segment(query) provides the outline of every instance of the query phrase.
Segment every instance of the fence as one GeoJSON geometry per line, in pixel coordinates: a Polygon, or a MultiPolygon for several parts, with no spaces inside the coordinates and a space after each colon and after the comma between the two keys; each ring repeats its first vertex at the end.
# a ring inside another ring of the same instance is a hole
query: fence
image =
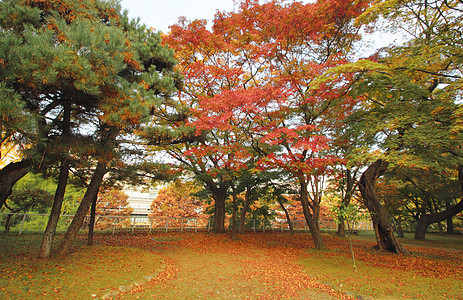
{"type": "MultiPolygon", "coordinates": [[[[182,232],[187,231],[211,231],[213,228],[213,218],[178,218],[158,217],[136,216],[109,216],[97,215],[95,219],[95,232],[109,232],[114,234],[117,232],[127,232],[178,231],[182,232]]],[[[45,214],[5,213],[0,213],[0,226],[3,226],[5,231],[16,232],[20,235],[24,232],[43,232],[47,224],[49,215],[45,214]]],[[[289,231],[287,220],[279,219],[272,220],[260,219],[245,219],[245,231],[289,231]]],[[[57,232],[64,232],[72,221],[73,215],[61,215],[57,228],[57,232]]],[[[323,231],[335,231],[337,227],[336,221],[319,221],[319,228],[323,231]]],[[[295,220],[291,222],[295,231],[309,231],[305,220],[295,220]]],[[[353,229],[357,231],[369,231],[373,230],[371,222],[359,222],[353,229]]],[[[225,228],[231,228],[232,224],[232,220],[228,217],[225,221],[225,228]]],[[[87,230],[89,223],[89,217],[87,217],[84,223],[82,230],[87,230]]]]}

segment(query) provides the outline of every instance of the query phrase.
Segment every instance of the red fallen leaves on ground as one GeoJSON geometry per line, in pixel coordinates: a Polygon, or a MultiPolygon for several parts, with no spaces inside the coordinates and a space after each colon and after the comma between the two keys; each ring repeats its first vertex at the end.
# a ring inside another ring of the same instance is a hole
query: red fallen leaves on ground
{"type": "MultiPolygon", "coordinates": [[[[98,235],[98,242],[110,245],[123,245],[143,248],[150,250],[163,250],[175,247],[184,247],[199,252],[235,254],[245,256],[252,249],[270,250],[283,253],[279,256],[282,260],[290,254],[297,255],[302,251],[314,248],[312,240],[304,233],[292,235],[284,233],[249,233],[238,236],[238,240],[232,240],[230,236],[226,234],[192,233],[162,233],[135,235],[98,235]],[[162,240],[165,236],[169,239],[162,240]]],[[[363,241],[353,240],[354,251],[357,260],[369,263],[375,266],[404,271],[416,271],[420,275],[428,277],[441,278],[452,276],[463,276],[463,252],[449,249],[439,249],[427,247],[406,247],[410,252],[409,254],[401,255],[378,251],[373,249],[374,243],[363,241]]],[[[347,239],[327,235],[323,237],[327,248],[334,251],[325,253],[325,255],[340,256],[338,255],[350,256],[349,244],[347,239]]]]}
{"type": "MultiPolygon", "coordinates": [[[[265,290],[256,295],[256,291],[242,287],[243,291],[251,298],[274,298],[279,295],[283,298],[290,299],[299,295],[301,290],[308,289],[321,293],[330,295],[338,299],[350,299],[350,297],[325,285],[318,282],[305,273],[303,266],[298,263],[298,258],[301,250],[307,249],[304,243],[300,245],[296,240],[287,244],[283,235],[270,235],[250,234],[240,235],[238,240],[234,240],[229,236],[225,234],[220,235],[203,233],[173,233],[165,234],[160,232],[153,235],[145,235],[99,236],[97,242],[112,245],[122,245],[140,247],[150,250],[159,251],[161,255],[166,251],[187,249],[195,252],[209,255],[220,254],[226,254],[235,257],[234,263],[244,269],[237,275],[233,275],[230,281],[235,282],[248,282],[252,280],[271,292],[271,296],[265,296],[265,290]]],[[[126,293],[133,294],[156,285],[162,289],[161,283],[174,279],[179,268],[173,260],[166,256],[166,266],[158,275],[146,285],[136,287],[126,293]]],[[[306,235],[301,239],[307,239],[306,235]]]]}
{"type": "MultiPolygon", "coordinates": [[[[287,297],[296,296],[302,289],[311,289],[330,295],[339,299],[349,299],[350,297],[338,291],[334,290],[329,286],[316,281],[305,272],[304,267],[297,262],[301,257],[312,254],[306,250],[313,249],[313,243],[309,236],[303,233],[292,235],[285,233],[249,233],[238,236],[238,240],[234,240],[226,234],[192,233],[161,233],[157,232],[153,234],[131,235],[101,235],[97,236],[97,242],[112,245],[123,245],[143,248],[149,250],[163,252],[186,249],[197,253],[210,254],[229,254],[236,258],[239,264],[244,267],[238,278],[231,278],[236,281],[257,280],[262,286],[281,287],[281,291],[272,290],[272,292],[281,293],[287,297]],[[259,254],[265,252],[265,256],[259,254]]],[[[440,249],[429,247],[409,247],[410,254],[400,255],[382,252],[373,249],[374,243],[363,241],[353,240],[356,259],[376,267],[393,269],[399,271],[415,271],[418,275],[432,278],[461,277],[463,273],[463,252],[458,250],[440,249]]],[[[350,257],[349,240],[327,235],[324,238],[329,251],[324,251],[323,256],[341,256],[350,257]]],[[[179,267],[172,259],[166,258],[165,262],[166,266],[154,279],[150,281],[149,285],[159,285],[175,278],[179,267]]],[[[145,287],[137,287],[129,292],[134,293],[145,287]]]]}

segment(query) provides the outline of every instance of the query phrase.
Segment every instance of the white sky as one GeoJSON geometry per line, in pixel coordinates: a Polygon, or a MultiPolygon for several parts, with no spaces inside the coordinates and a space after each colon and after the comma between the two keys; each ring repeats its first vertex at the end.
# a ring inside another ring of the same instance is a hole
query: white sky
{"type": "MultiPolygon", "coordinates": [[[[185,16],[188,20],[203,19],[208,19],[208,25],[212,25],[212,21],[217,10],[222,11],[233,11],[235,6],[234,2],[241,2],[237,0],[120,0],[123,9],[128,10],[130,19],[140,17],[142,23],[157,30],[167,33],[169,32],[169,26],[176,24],[179,17],[185,16]]],[[[398,38],[398,35],[389,33],[390,34],[382,33],[371,35],[366,39],[370,41],[370,46],[364,45],[362,48],[364,57],[368,53],[372,54],[377,48],[391,44],[393,40],[398,38]]],[[[309,0],[302,0],[302,2],[312,2],[309,0]]]]}
{"type": "Polygon", "coordinates": [[[161,31],[167,34],[169,26],[177,23],[179,17],[184,16],[189,20],[202,19],[207,19],[209,24],[212,20],[217,10],[222,11],[233,11],[234,5],[234,0],[147,0],[121,0],[122,8],[128,10],[130,18],[140,17],[142,23],[161,31]]]}

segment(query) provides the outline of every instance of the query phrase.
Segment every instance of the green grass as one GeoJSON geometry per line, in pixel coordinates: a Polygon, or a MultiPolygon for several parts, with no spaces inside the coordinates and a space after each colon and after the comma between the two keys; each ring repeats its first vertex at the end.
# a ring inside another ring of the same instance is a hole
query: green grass
{"type": "MultiPolygon", "coordinates": [[[[428,234],[426,241],[414,241],[412,234],[400,239],[402,244],[406,246],[412,252],[403,256],[391,254],[380,254],[375,250],[364,246],[355,250],[357,270],[354,270],[351,256],[347,249],[335,249],[322,251],[310,250],[302,257],[301,262],[312,277],[352,296],[367,295],[377,299],[463,299],[463,280],[459,275],[452,276],[453,271],[463,268],[463,236],[451,235],[428,234]],[[441,272],[427,272],[438,267],[441,262],[446,263],[440,267],[441,272]],[[444,271],[447,266],[448,272],[444,271]]],[[[374,235],[372,233],[353,236],[353,240],[359,245],[364,242],[374,242],[374,235]]]]}
{"type": "Polygon", "coordinates": [[[40,260],[36,258],[42,236],[36,235],[26,235],[20,236],[0,235],[0,299],[89,299],[93,297],[100,298],[106,294],[116,291],[121,287],[126,287],[138,282],[146,281],[146,276],[154,275],[162,266],[162,260],[159,255],[146,250],[121,246],[113,247],[97,245],[90,247],[78,247],[78,251],[64,258],[54,258],[47,260],[40,260]]]}
{"type": "Polygon", "coordinates": [[[324,252],[316,251],[309,254],[311,255],[302,259],[302,263],[306,268],[308,273],[313,277],[322,282],[330,285],[334,288],[345,292],[353,296],[366,295],[374,297],[376,299],[400,299],[404,298],[421,299],[462,299],[463,285],[461,278],[448,278],[442,279],[425,277],[417,275],[416,272],[408,271],[385,270],[383,267],[377,267],[365,262],[357,261],[357,269],[355,272],[352,266],[352,262],[349,257],[327,255],[324,252]]]}

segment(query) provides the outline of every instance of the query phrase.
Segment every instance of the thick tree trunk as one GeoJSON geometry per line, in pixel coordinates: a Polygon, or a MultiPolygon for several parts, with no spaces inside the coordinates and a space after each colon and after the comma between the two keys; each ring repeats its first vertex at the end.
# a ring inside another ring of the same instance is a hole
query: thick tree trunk
{"type": "Polygon", "coordinates": [[[97,197],[100,186],[104,176],[107,171],[105,162],[99,162],[95,170],[90,183],[83,198],[73,219],[70,225],[60,246],[59,253],[60,255],[64,255],[70,252],[71,248],[73,245],[80,229],[82,226],[91,204],[94,198],[97,197]]]}
{"type": "Polygon", "coordinates": [[[226,199],[227,191],[230,186],[230,182],[226,181],[220,181],[218,188],[216,183],[212,179],[203,180],[207,189],[212,193],[214,201],[215,207],[214,218],[214,222],[213,226],[214,228],[214,232],[219,233],[225,233],[225,203],[226,199]]]}
{"type": "MultiPolygon", "coordinates": [[[[421,214],[418,220],[417,226],[415,232],[415,239],[421,240],[425,239],[426,230],[429,225],[435,223],[441,222],[453,217],[462,211],[463,211],[463,196],[459,202],[455,205],[449,207],[444,211],[438,213],[430,214],[421,214]]],[[[460,185],[463,192],[463,166],[458,166],[458,174],[460,185]]]]}
{"type": "Polygon", "coordinates": [[[307,185],[304,179],[300,178],[299,180],[300,184],[300,199],[303,209],[304,216],[310,231],[314,244],[317,249],[322,249],[326,248],[318,225],[313,216],[310,210],[310,206],[308,196],[307,185]]]}
{"type": "Polygon", "coordinates": [[[429,215],[425,215],[418,219],[418,220],[414,235],[415,239],[420,240],[424,240],[427,228],[429,226],[430,222],[427,216],[429,215]]]}
{"type": "Polygon", "coordinates": [[[215,205],[214,227],[214,231],[217,233],[224,233],[226,232],[225,227],[225,203],[226,193],[224,193],[220,190],[214,195],[215,205]]]}
{"type": "Polygon", "coordinates": [[[5,202],[12,192],[12,189],[16,182],[26,175],[30,170],[32,166],[32,159],[24,159],[19,162],[11,163],[4,167],[0,172],[0,209],[4,204],[5,202]]]}
{"type": "Polygon", "coordinates": [[[89,229],[87,243],[88,246],[92,246],[93,245],[94,231],[95,224],[96,210],[97,200],[97,196],[96,194],[92,201],[90,218],[89,229]]]}
{"type": "Polygon", "coordinates": [[[240,216],[239,232],[242,233],[244,232],[246,214],[249,208],[251,193],[251,189],[250,187],[246,187],[246,189],[244,203],[240,216]]]}
{"type": "Polygon", "coordinates": [[[401,245],[395,237],[393,231],[393,227],[390,221],[388,220],[386,212],[381,203],[376,193],[375,186],[376,181],[387,169],[388,163],[378,159],[376,162],[369,166],[362,175],[359,181],[359,188],[365,205],[369,210],[375,229],[376,237],[379,249],[395,253],[404,253],[404,250],[401,245]]]}
{"type": "Polygon", "coordinates": [[[454,234],[455,232],[453,221],[453,218],[448,218],[447,221],[447,234],[454,234]]]}
{"type": "Polygon", "coordinates": [[[292,222],[288,211],[281,200],[280,196],[278,199],[277,199],[280,205],[280,206],[283,210],[285,214],[289,228],[290,234],[294,234],[294,230],[292,222]]]}
{"type": "Polygon", "coordinates": [[[51,253],[52,245],[59,219],[68,179],[70,165],[68,157],[64,157],[61,162],[60,171],[58,179],[58,183],[54,198],[53,206],[50,215],[42,240],[42,242],[38,257],[42,259],[51,257],[51,253]]]}
{"type": "Polygon", "coordinates": [[[14,214],[8,214],[6,217],[5,221],[4,222],[5,231],[9,231],[10,229],[10,225],[11,219],[13,215],[14,214]]]}
{"type": "Polygon", "coordinates": [[[338,222],[339,221],[337,229],[336,235],[340,237],[346,237],[346,233],[345,222],[344,218],[340,217],[339,218],[338,222]]]}

